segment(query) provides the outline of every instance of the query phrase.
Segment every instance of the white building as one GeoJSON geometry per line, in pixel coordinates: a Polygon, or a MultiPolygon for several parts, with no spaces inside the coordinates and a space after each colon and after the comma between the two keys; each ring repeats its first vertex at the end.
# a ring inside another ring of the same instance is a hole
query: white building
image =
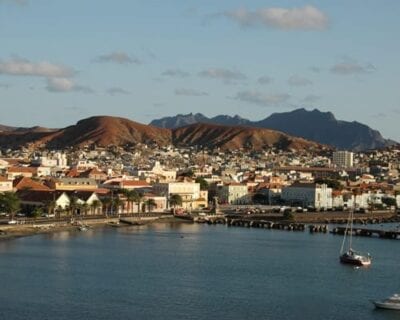
{"type": "Polygon", "coordinates": [[[338,167],[341,168],[349,168],[353,167],[353,152],[345,151],[335,151],[334,153],[333,151],[333,156],[332,163],[338,167]]]}
{"type": "Polygon", "coordinates": [[[249,196],[248,189],[248,188],[246,184],[234,183],[230,183],[222,186],[219,186],[217,192],[218,198],[220,203],[233,204],[248,204],[251,200],[249,196]]]}
{"type": "Polygon", "coordinates": [[[328,188],[326,184],[306,183],[295,183],[290,186],[283,188],[281,198],[287,203],[293,205],[297,205],[305,207],[310,206],[319,209],[323,209],[332,208],[332,189],[328,188]]]}
{"type": "Polygon", "coordinates": [[[198,209],[196,208],[207,206],[208,202],[208,191],[200,191],[200,184],[192,182],[171,182],[167,183],[160,183],[154,184],[153,189],[155,194],[167,197],[167,202],[171,195],[177,195],[181,196],[182,200],[182,207],[185,209],[198,209]]]}

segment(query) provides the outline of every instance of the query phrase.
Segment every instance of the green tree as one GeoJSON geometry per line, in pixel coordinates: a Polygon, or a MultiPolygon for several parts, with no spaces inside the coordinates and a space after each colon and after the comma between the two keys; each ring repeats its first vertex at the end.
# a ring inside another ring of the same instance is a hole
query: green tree
{"type": "Polygon", "coordinates": [[[135,201],[138,207],[138,213],[142,212],[141,211],[140,208],[141,210],[141,203],[143,199],[143,195],[141,193],[137,192],[136,191],[135,200],[135,201]]]}
{"type": "Polygon", "coordinates": [[[382,203],[386,204],[389,207],[398,205],[397,204],[396,200],[395,198],[391,198],[385,197],[386,198],[382,198],[382,203]]]}
{"type": "Polygon", "coordinates": [[[139,195],[139,193],[135,190],[130,190],[124,189],[123,194],[125,195],[127,203],[128,203],[128,213],[132,213],[133,211],[133,203],[138,201],[139,195]]]}
{"type": "Polygon", "coordinates": [[[10,220],[13,220],[15,214],[19,209],[20,211],[20,200],[17,194],[13,192],[5,192],[2,194],[0,194],[0,210],[9,214],[10,218],[10,220]]]}
{"type": "Polygon", "coordinates": [[[106,216],[109,214],[111,206],[112,206],[112,202],[113,202],[111,197],[106,197],[102,199],[103,209],[103,214],[104,212],[106,216]]]}
{"type": "Polygon", "coordinates": [[[102,206],[102,203],[98,200],[94,200],[90,206],[92,211],[92,214],[96,214],[97,213],[97,209],[102,206]]]}
{"type": "Polygon", "coordinates": [[[170,206],[174,207],[173,208],[173,212],[175,213],[175,210],[176,206],[181,206],[183,202],[182,197],[178,194],[174,194],[170,196],[169,201],[170,206]]]}
{"type": "Polygon", "coordinates": [[[195,179],[195,182],[200,184],[200,189],[206,191],[204,190],[208,190],[209,185],[207,181],[206,181],[203,176],[202,178],[201,176],[195,179]]]}
{"type": "Polygon", "coordinates": [[[43,213],[43,209],[40,207],[35,207],[31,213],[30,216],[34,218],[40,217],[43,213]]]}
{"type": "Polygon", "coordinates": [[[156,203],[154,199],[150,198],[146,200],[145,203],[148,209],[148,212],[151,212],[152,211],[155,206],[156,208],[156,203]]]}

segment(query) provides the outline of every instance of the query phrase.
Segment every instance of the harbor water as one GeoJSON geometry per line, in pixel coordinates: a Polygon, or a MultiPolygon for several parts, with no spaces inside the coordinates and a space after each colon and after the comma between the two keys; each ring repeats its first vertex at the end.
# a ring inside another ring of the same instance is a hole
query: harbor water
{"type": "Polygon", "coordinates": [[[76,319],[94,320],[111,319],[334,319],[399,319],[400,312],[375,310],[370,300],[384,298],[400,290],[400,240],[386,240],[370,238],[353,238],[353,248],[371,253],[373,260],[372,267],[360,268],[339,264],[339,253],[342,237],[328,234],[228,227],[223,225],[161,224],[121,228],[107,228],[82,232],[63,232],[22,238],[0,242],[0,311],[1,319],[13,320],[76,319]]]}

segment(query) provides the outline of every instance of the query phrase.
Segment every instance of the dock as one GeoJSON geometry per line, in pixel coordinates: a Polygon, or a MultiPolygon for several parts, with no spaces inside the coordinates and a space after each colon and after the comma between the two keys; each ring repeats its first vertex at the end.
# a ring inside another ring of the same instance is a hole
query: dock
{"type": "MultiPolygon", "coordinates": [[[[352,234],[354,236],[370,237],[374,237],[386,239],[393,239],[395,240],[400,239],[400,231],[394,230],[373,229],[365,228],[361,228],[353,227],[352,234]]],[[[332,234],[339,235],[344,235],[346,231],[346,227],[336,227],[330,231],[332,234]]],[[[347,234],[350,234],[350,230],[347,230],[347,234]]]]}

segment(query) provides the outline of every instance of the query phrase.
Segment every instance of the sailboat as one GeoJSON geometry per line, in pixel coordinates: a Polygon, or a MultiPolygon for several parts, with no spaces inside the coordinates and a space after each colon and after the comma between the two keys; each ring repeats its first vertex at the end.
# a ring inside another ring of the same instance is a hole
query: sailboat
{"type": "Polygon", "coordinates": [[[354,209],[350,210],[350,211],[348,220],[344,234],[344,236],[340,252],[340,263],[350,264],[358,266],[369,266],[371,263],[371,257],[369,253],[365,254],[360,253],[352,249],[352,245],[353,225],[353,219],[354,209]],[[348,249],[344,252],[346,241],[346,235],[349,234],[348,249]]]}

